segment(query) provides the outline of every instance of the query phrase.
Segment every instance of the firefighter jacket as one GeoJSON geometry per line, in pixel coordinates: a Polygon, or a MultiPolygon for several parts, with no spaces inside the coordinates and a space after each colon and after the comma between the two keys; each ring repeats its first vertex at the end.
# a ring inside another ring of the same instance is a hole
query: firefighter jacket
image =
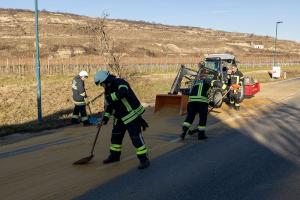
{"type": "Polygon", "coordinates": [[[113,78],[110,82],[109,86],[105,89],[105,93],[106,97],[105,97],[107,105],[105,110],[104,117],[108,118],[113,114],[116,119],[121,120],[125,124],[127,124],[131,122],[140,116],[145,111],[144,108],[129,85],[125,80],[118,78],[113,78]]]}
{"type": "Polygon", "coordinates": [[[194,86],[193,86],[189,95],[189,102],[201,102],[208,103],[208,91],[210,88],[211,87],[217,87],[222,88],[227,86],[224,83],[223,87],[221,81],[216,80],[212,80],[207,78],[205,79],[203,79],[196,82],[194,86]]]}
{"type": "Polygon", "coordinates": [[[242,72],[241,73],[238,69],[237,71],[231,74],[230,75],[229,81],[229,85],[238,84],[238,85],[242,85],[242,83],[244,79],[242,72]]]}
{"type": "Polygon", "coordinates": [[[75,76],[72,82],[73,101],[75,104],[76,105],[85,105],[85,101],[84,98],[87,97],[85,91],[85,85],[83,79],[82,81],[79,75],[78,75],[76,76],[75,76]]]}

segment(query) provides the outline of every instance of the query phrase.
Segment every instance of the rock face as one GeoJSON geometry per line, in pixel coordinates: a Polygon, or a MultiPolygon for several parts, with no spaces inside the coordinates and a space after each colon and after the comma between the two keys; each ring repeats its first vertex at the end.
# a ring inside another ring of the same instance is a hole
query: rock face
{"type": "Polygon", "coordinates": [[[64,48],[59,48],[57,51],[58,56],[59,56],[63,58],[69,58],[73,56],[74,55],[73,53],[73,49],[69,47],[62,47],[64,48]]]}
{"type": "Polygon", "coordinates": [[[62,47],[57,50],[57,56],[58,56],[62,58],[69,58],[77,55],[81,55],[86,53],[85,49],[82,47],[72,47],[66,46],[68,47],[62,47]]]}
{"type": "MultiPolygon", "coordinates": [[[[268,57],[272,57],[272,48],[274,44],[274,39],[267,36],[258,36],[251,34],[220,31],[193,27],[170,26],[159,24],[148,23],[143,21],[111,20],[107,20],[107,25],[108,29],[113,30],[108,34],[117,42],[122,42],[126,48],[124,48],[125,54],[133,57],[154,56],[162,56],[195,55],[211,53],[224,52],[232,53],[238,56],[254,56],[256,55],[268,57]],[[253,48],[253,43],[261,44],[265,48],[253,48]]],[[[67,58],[79,55],[99,54],[99,48],[89,35],[83,32],[83,29],[96,19],[72,14],[41,11],[39,18],[39,30],[41,54],[42,57],[58,57],[67,58]]],[[[25,10],[0,9],[0,57],[26,57],[31,58],[35,50],[34,44],[35,38],[35,21],[33,12],[25,10]]],[[[289,41],[279,40],[277,48],[278,56],[295,57],[299,58],[300,52],[300,43],[289,41]]]]}

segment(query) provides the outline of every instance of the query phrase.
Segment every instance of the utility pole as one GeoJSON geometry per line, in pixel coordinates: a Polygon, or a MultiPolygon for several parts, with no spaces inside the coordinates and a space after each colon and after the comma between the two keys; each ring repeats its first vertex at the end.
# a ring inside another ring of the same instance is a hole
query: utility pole
{"type": "Polygon", "coordinates": [[[37,102],[38,120],[39,124],[43,123],[42,122],[42,112],[41,95],[41,87],[40,70],[40,64],[39,45],[39,41],[38,24],[38,0],[35,0],[35,24],[36,42],[36,70],[37,88],[37,102]]]}
{"type": "Polygon", "coordinates": [[[276,21],[276,29],[275,42],[274,46],[273,59],[273,67],[276,66],[276,49],[277,35],[278,24],[283,23],[282,21],[278,21],[277,23],[276,21]]]}

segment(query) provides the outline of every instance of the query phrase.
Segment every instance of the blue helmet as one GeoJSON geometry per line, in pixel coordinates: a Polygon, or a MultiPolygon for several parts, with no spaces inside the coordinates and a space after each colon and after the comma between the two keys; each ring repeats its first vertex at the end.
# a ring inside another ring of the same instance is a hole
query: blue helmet
{"type": "Polygon", "coordinates": [[[94,81],[96,85],[98,85],[102,83],[106,80],[109,75],[110,74],[106,71],[102,70],[97,72],[96,73],[94,77],[94,81]]]}

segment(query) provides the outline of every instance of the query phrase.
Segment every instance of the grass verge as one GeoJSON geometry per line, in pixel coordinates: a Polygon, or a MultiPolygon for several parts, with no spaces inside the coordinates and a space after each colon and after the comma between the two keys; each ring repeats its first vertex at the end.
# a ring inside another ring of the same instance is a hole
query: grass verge
{"type": "MultiPolygon", "coordinates": [[[[73,106],[71,88],[71,82],[74,76],[42,76],[42,102],[43,122],[41,126],[37,122],[36,85],[36,81],[34,76],[19,77],[15,76],[2,76],[0,78],[0,89],[1,93],[0,106],[1,111],[0,116],[0,137],[9,134],[19,132],[31,132],[60,127],[69,124],[73,106]]],[[[137,74],[129,80],[130,84],[140,100],[144,103],[154,103],[156,94],[167,94],[176,75],[175,72],[164,73],[156,72],[151,73],[137,74]]],[[[262,83],[272,81],[267,72],[269,68],[258,68],[253,70],[248,69],[242,72],[246,75],[250,76],[262,83]]],[[[93,82],[92,74],[86,83],[87,94],[91,99],[103,92],[102,88],[96,87],[93,82]]],[[[287,78],[300,77],[300,67],[292,66],[294,67],[284,67],[281,69],[287,73],[287,78]]],[[[92,113],[96,114],[102,110],[103,106],[103,96],[95,101],[91,106],[92,113]]]]}

